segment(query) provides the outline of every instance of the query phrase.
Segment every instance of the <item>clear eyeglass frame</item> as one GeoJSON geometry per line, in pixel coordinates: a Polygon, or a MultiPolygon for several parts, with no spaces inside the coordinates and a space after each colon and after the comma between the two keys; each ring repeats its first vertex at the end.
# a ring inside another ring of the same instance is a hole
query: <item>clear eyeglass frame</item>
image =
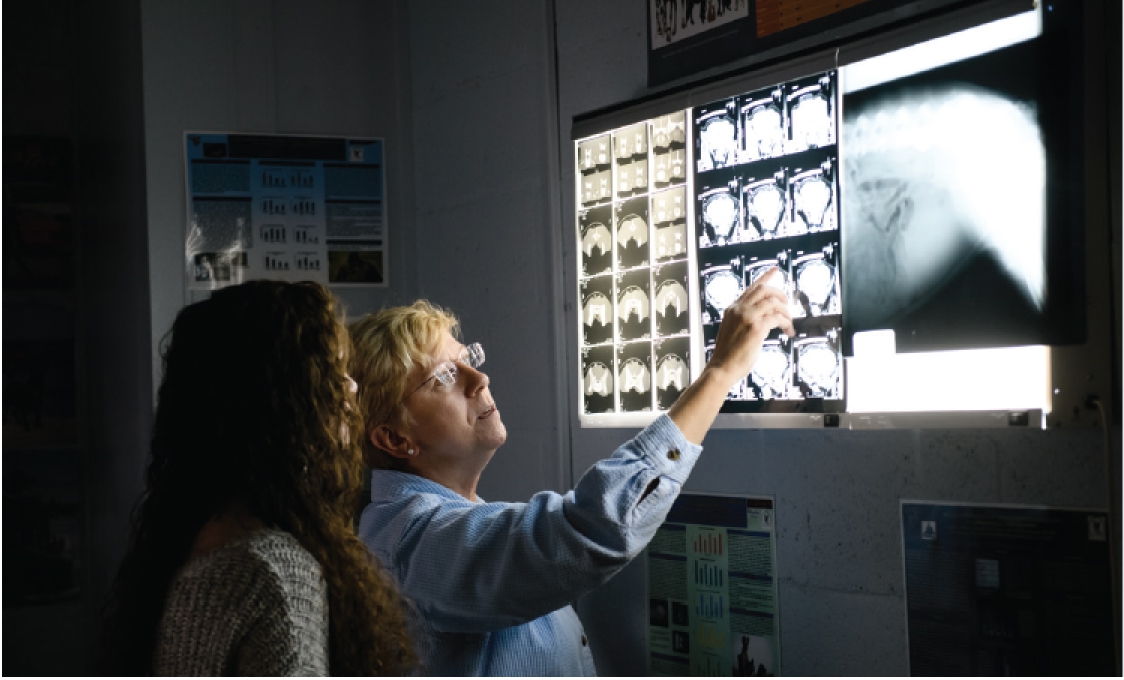
{"type": "MultiPolygon", "coordinates": [[[[433,373],[416,388],[403,398],[403,402],[431,381],[435,379],[447,388],[455,383],[458,371],[456,363],[451,361],[446,361],[438,366],[433,373]]],[[[478,368],[485,362],[485,354],[481,343],[473,343],[464,347],[458,361],[474,369],[478,368]]]]}

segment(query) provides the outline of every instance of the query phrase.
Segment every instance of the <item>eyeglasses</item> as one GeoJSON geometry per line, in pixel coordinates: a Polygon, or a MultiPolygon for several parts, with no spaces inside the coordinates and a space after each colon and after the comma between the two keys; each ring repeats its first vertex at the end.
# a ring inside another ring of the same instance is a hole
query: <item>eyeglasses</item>
{"type": "MultiPolygon", "coordinates": [[[[431,381],[435,379],[445,386],[450,386],[455,383],[458,371],[456,363],[451,361],[446,361],[438,366],[432,375],[424,381],[402,399],[403,402],[431,381]]],[[[485,361],[484,351],[480,343],[474,343],[464,347],[457,361],[475,369],[479,368],[485,361]]]]}

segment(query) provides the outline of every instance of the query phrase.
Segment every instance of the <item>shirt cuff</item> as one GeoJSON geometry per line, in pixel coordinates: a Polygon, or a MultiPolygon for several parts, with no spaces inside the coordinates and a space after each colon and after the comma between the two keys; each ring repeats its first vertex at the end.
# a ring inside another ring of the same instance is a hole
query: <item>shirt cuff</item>
{"type": "Polygon", "coordinates": [[[637,453],[662,475],[668,477],[681,483],[685,482],[703,449],[701,445],[692,444],[686,439],[677,426],[667,415],[663,414],[637,435],[633,441],[637,449],[637,453]]]}

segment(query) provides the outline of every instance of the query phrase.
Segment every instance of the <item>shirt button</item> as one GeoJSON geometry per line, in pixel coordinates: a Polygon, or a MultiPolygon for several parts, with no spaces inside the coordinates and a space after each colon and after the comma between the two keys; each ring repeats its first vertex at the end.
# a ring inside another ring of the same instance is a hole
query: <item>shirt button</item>
{"type": "Polygon", "coordinates": [[[586,636],[584,635],[586,634],[582,634],[581,639],[581,643],[584,648],[588,645],[588,641],[586,636]]]}
{"type": "Polygon", "coordinates": [[[667,454],[667,458],[672,461],[676,461],[680,459],[680,454],[679,450],[675,449],[670,449],[667,454]]]}

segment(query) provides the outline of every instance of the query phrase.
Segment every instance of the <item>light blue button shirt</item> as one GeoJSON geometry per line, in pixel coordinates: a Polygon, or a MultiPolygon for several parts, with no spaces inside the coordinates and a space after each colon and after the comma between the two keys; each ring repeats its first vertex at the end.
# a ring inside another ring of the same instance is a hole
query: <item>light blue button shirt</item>
{"type": "Polygon", "coordinates": [[[581,676],[597,674],[579,619],[569,603],[604,583],[644,548],[661,525],[703,448],[689,443],[665,414],[583,475],[576,488],[564,495],[544,490],[525,503],[473,503],[444,486],[412,474],[382,470],[372,472],[372,502],[362,512],[359,533],[417,607],[429,628],[429,639],[422,647],[426,674],[461,676],[581,676]],[[644,493],[653,482],[658,482],[648,496],[644,493]]]}

